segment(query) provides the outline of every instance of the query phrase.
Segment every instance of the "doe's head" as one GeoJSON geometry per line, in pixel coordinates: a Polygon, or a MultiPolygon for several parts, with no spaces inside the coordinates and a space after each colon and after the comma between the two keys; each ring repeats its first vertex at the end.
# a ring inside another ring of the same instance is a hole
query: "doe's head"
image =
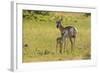
{"type": "Polygon", "coordinates": [[[56,21],[56,26],[58,29],[61,25],[61,21],[62,23],[63,18],[62,18],[56,21]]]}
{"type": "Polygon", "coordinates": [[[56,27],[59,28],[61,24],[61,21],[56,21],[56,27]]]}

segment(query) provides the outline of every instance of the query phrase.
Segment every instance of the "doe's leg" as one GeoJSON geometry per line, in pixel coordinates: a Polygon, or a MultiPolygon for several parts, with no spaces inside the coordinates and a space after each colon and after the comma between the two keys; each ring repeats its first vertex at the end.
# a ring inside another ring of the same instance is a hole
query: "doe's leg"
{"type": "Polygon", "coordinates": [[[73,42],[72,38],[70,38],[71,46],[71,52],[73,49],[73,42]]]}
{"type": "Polygon", "coordinates": [[[64,40],[64,53],[66,50],[66,40],[64,40]]]}

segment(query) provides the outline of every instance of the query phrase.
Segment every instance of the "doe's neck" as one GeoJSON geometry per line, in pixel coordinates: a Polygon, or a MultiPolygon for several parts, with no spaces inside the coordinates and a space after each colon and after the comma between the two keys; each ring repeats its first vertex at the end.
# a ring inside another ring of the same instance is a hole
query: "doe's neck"
{"type": "Polygon", "coordinates": [[[64,28],[61,24],[59,27],[60,32],[62,33],[64,29],[64,28]]]}

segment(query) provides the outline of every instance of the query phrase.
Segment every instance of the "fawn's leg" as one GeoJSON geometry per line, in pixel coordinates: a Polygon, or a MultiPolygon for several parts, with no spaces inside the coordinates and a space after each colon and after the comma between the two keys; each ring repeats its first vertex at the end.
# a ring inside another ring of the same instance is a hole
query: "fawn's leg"
{"type": "Polygon", "coordinates": [[[56,52],[57,54],[58,47],[58,43],[56,43],[56,52]]]}
{"type": "Polygon", "coordinates": [[[60,52],[62,55],[62,43],[58,44],[60,45],[60,52]]]}

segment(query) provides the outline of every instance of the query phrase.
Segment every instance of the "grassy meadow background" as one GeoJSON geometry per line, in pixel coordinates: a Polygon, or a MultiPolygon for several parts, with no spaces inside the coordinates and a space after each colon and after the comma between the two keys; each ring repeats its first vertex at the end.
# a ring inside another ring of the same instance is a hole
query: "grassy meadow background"
{"type": "Polygon", "coordinates": [[[23,54],[23,62],[30,62],[47,61],[51,61],[68,60],[79,60],[90,59],[91,57],[91,15],[90,13],[86,13],[64,12],[58,12],[42,11],[37,11],[27,10],[23,10],[23,54]],[[57,20],[62,16],[63,18],[62,25],[65,27],[69,25],[75,26],[78,30],[78,32],[74,49],[72,52],[70,52],[71,48],[71,46],[69,41],[68,39],[67,44],[66,49],[67,49],[65,53],[61,54],[57,52],[56,51],[56,39],[59,35],[60,37],[60,32],[56,27],[56,20],[57,20]]]}

